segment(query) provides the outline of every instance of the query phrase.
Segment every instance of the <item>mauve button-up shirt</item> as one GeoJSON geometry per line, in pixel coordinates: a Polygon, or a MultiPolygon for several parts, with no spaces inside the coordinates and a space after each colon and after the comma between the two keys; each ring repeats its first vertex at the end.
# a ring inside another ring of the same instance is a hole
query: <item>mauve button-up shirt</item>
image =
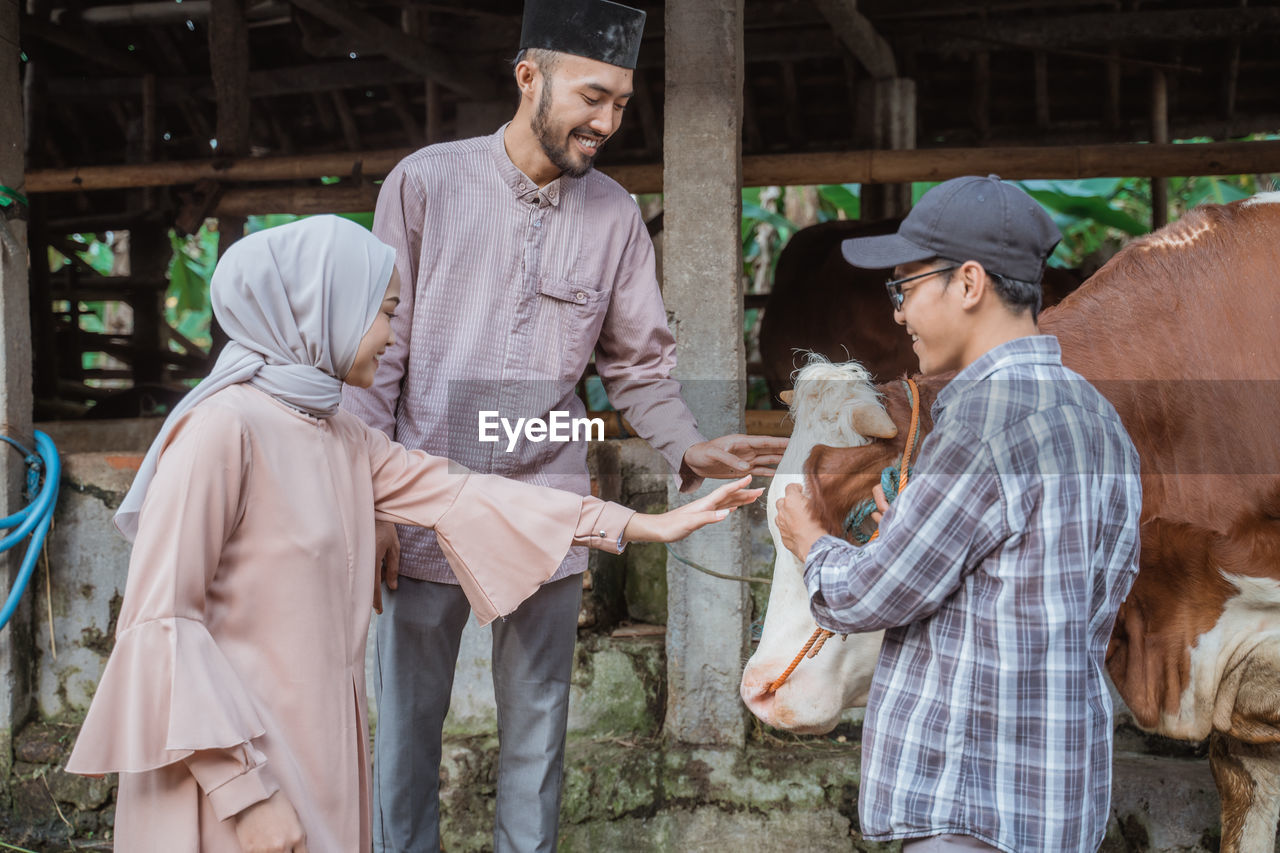
{"type": "MultiPolygon", "coordinates": [[[[504,149],[505,126],[492,135],[425,147],[402,160],[383,182],[375,211],[374,233],[396,249],[402,301],[393,324],[397,342],[383,355],[372,389],[345,387],[342,406],[408,447],[452,459],[472,470],[587,494],[590,488],[584,440],[564,442],[517,440],[512,448],[502,425],[488,431],[496,440],[480,441],[481,411],[491,424],[564,412],[569,420],[586,415],[574,389],[592,354],[611,402],[677,472],[689,446],[703,440],[671,374],[676,354],[655,274],[652,243],[635,201],[617,182],[594,170],[577,179],[563,176],[540,188],[514,165],[504,149]]],[[[411,578],[457,583],[431,530],[401,526],[401,573],[411,578]]],[[[586,570],[586,548],[574,547],[552,580],[586,570]]]]}

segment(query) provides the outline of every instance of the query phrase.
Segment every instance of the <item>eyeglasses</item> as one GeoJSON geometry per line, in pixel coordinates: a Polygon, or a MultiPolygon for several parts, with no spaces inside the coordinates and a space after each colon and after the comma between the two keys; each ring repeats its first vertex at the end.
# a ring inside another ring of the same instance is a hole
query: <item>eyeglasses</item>
{"type": "Polygon", "coordinates": [[[938,274],[958,269],[960,265],[954,265],[929,271],[901,279],[885,281],[885,286],[894,309],[898,311],[902,310],[906,295],[902,289],[902,285],[907,283],[938,274]]]}

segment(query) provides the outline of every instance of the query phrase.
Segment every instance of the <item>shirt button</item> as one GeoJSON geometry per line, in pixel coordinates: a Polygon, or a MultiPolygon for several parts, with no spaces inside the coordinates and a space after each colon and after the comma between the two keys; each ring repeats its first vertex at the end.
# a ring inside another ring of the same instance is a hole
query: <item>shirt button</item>
{"type": "Polygon", "coordinates": [[[579,302],[584,302],[586,299],[586,292],[580,291],[575,294],[575,299],[579,302]]]}
{"type": "Polygon", "coordinates": [[[518,189],[522,190],[526,189],[526,184],[522,182],[521,181],[518,185],[518,189]]]}

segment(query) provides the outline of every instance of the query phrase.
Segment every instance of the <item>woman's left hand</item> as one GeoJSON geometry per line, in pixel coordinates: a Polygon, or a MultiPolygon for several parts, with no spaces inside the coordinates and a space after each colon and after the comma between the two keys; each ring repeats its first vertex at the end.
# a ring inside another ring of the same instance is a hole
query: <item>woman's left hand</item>
{"type": "Polygon", "coordinates": [[[701,527],[723,520],[734,508],[752,503],[764,492],[763,488],[747,489],[752,477],[748,476],[722,486],[705,496],[673,510],[659,514],[636,513],[631,519],[622,533],[625,541],[652,542],[672,542],[683,538],[701,527]]]}

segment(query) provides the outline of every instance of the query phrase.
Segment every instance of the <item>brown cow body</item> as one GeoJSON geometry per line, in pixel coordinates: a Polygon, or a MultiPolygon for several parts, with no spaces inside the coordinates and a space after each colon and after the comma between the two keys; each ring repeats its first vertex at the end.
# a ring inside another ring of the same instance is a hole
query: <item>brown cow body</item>
{"type": "MultiPolygon", "coordinates": [[[[841,255],[841,243],[848,238],[897,232],[901,219],[874,221],[832,221],[801,229],[789,241],[780,256],[760,328],[760,347],[764,374],[773,397],[792,387],[792,375],[798,366],[797,350],[819,353],[834,362],[856,360],[881,382],[917,369],[917,360],[907,337],[893,320],[884,285],[892,271],[887,269],[860,269],[850,266],[841,255]]],[[[1049,268],[1043,281],[1044,307],[1054,305],[1079,286],[1081,279],[1075,271],[1049,268]]]]}
{"type": "MultiPolygon", "coordinates": [[[[1117,409],[1141,456],[1144,497],[1140,572],[1118,616],[1106,660],[1111,677],[1139,724],[1170,737],[1195,740],[1211,736],[1211,762],[1223,804],[1223,851],[1273,850],[1280,805],[1280,439],[1280,285],[1280,193],[1243,202],[1198,208],[1178,222],[1129,245],[1075,293],[1041,318],[1041,331],[1058,336],[1065,364],[1095,383],[1117,409]]],[[[887,411],[900,429],[897,438],[860,447],[816,447],[807,461],[808,485],[828,529],[838,530],[849,508],[867,497],[881,470],[901,453],[908,413],[901,382],[882,386],[887,411]]],[[[925,412],[945,379],[928,378],[921,385],[925,412]]]]}

